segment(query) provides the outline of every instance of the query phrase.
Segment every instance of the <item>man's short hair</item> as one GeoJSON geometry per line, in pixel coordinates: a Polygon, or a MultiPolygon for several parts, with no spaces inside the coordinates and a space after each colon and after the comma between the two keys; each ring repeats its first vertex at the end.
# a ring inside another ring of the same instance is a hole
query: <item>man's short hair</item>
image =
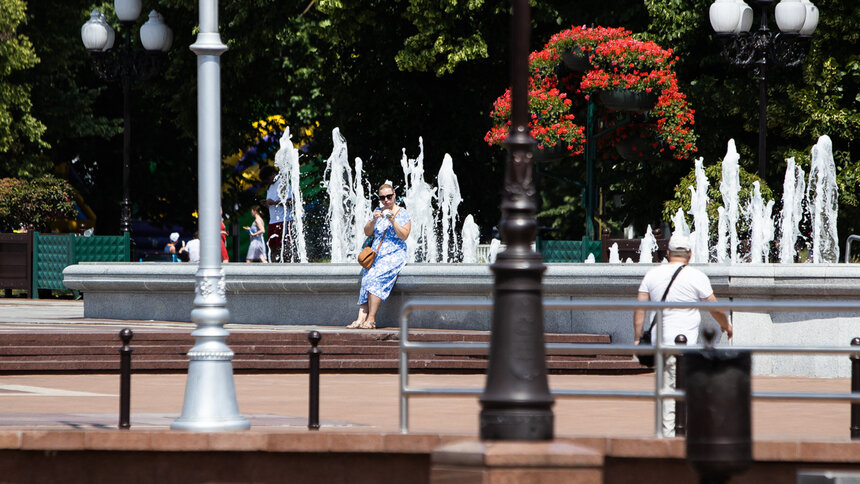
{"type": "Polygon", "coordinates": [[[690,258],[691,254],[690,250],[677,249],[679,250],[669,250],[668,253],[669,257],[690,258]]]}
{"type": "Polygon", "coordinates": [[[276,173],[276,168],[272,166],[268,165],[267,165],[262,168],[261,169],[259,173],[260,180],[263,181],[267,180],[270,176],[276,173]]]}

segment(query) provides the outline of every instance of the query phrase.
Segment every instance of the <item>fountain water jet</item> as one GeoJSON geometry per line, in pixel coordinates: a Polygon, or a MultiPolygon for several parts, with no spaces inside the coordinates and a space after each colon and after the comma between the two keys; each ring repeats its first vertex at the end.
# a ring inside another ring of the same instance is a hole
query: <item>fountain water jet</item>
{"type": "Polygon", "coordinates": [[[432,210],[433,200],[436,196],[436,191],[424,179],[424,154],[423,139],[419,137],[419,154],[414,160],[407,157],[405,148],[402,149],[401,165],[404,175],[404,203],[412,218],[411,236],[407,240],[408,262],[413,263],[418,261],[431,262],[438,262],[438,247],[435,226],[435,218],[432,210]]]}
{"type": "Polygon", "coordinates": [[[446,153],[437,176],[438,204],[440,209],[438,213],[441,220],[442,232],[442,257],[441,262],[448,262],[452,260],[457,260],[458,254],[454,253],[449,259],[449,242],[455,249],[459,246],[455,228],[458,217],[457,209],[462,199],[457,177],[454,172],[452,157],[446,153]],[[449,241],[449,235],[452,240],[449,241]]]}
{"type": "Polygon", "coordinates": [[[330,175],[325,185],[329,196],[329,205],[326,219],[328,223],[330,236],[331,263],[347,262],[351,235],[354,234],[355,216],[353,210],[355,199],[354,186],[352,172],[348,163],[348,151],[346,141],[337,127],[332,130],[333,147],[332,154],[328,159],[324,174],[330,175]]]}
{"type": "Polygon", "coordinates": [[[812,160],[806,194],[807,205],[812,212],[812,262],[817,263],[826,262],[837,263],[839,256],[839,251],[837,231],[838,194],[837,190],[835,164],[832,152],[832,143],[829,137],[825,135],[819,138],[811,153],[812,160]]]}
{"type": "Polygon", "coordinates": [[[639,255],[639,263],[653,263],[653,253],[658,250],[656,239],[654,236],[650,225],[648,225],[645,233],[640,242],[639,255]]]}
{"type": "Polygon", "coordinates": [[[707,193],[709,184],[703,168],[703,158],[699,157],[695,162],[695,169],[696,187],[689,187],[691,192],[691,208],[689,213],[693,216],[694,230],[690,235],[692,254],[691,262],[696,263],[707,263],[709,260],[709,223],[707,211],[707,206],[709,198],[707,193]]]}
{"type": "Polygon", "coordinates": [[[795,157],[787,158],[787,165],[783,187],[783,203],[781,214],[780,263],[793,263],[796,255],[795,245],[800,235],[799,225],[803,215],[803,201],[805,189],[804,173],[803,169],[795,164],[795,157]]]}
{"type": "Polygon", "coordinates": [[[479,243],[480,231],[478,226],[474,221],[472,215],[468,215],[464,220],[461,233],[462,247],[462,263],[477,263],[477,252],[479,243]]]}
{"type": "Polygon", "coordinates": [[[285,250],[289,250],[291,255],[291,262],[294,254],[301,263],[308,263],[304,231],[304,207],[300,185],[300,175],[299,152],[293,145],[288,127],[286,127],[280,141],[280,148],[275,155],[275,166],[279,169],[280,182],[278,188],[279,196],[285,212],[288,210],[287,204],[292,200],[290,209],[293,219],[291,238],[296,249],[285,247],[287,237],[281,237],[280,252],[280,260],[283,261],[285,250]]]}
{"type": "Polygon", "coordinates": [[[726,225],[728,229],[728,237],[731,263],[738,263],[739,259],[737,251],[738,245],[737,223],[739,218],[739,194],[740,190],[739,171],[739,155],[736,150],[734,139],[730,139],[728,143],[727,152],[722,163],[722,180],[720,184],[720,190],[723,201],[723,207],[725,207],[726,225]]]}

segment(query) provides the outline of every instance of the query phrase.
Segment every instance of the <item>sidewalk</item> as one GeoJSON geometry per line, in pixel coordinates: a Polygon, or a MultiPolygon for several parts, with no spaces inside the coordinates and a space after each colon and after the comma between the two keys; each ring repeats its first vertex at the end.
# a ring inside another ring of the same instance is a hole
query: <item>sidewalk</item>
{"type": "MultiPolygon", "coordinates": [[[[0,429],[53,428],[116,428],[118,412],[118,375],[85,374],[81,375],[28,375],[0,376],[0,429]]],[[[325,374],[321,375],[320,414],[323,430],[350,431],[395,432],[399,431],[399,376],[395,374],[353,374],[325,374]]],[[[753,437],[757,440],[792,440],[849,441],[850,404],[846,403],[826,403],[803,401],[755,401],[753,405],[753,437]]],[[[234,377],[240,412],[251,421],[252,428],[271,430],[299,430],[306,427],[308,378],[306,374],[241,374],[234,377]]],[[[646,400],[565,398],[557,400],[554,408],[556,435],[561,436],[650,436],[654,434],[654,404],[646,400]]],[[[132,429],[165,428],[182,412],[186,375],[135,374],[132,378],[132,429]]],[[[42,330],[72,330],[88,326],[124,326],[123,321],[85,320],[81,303],[77,301],[42,301],[3,299],[0,303],[0,331],[32,326],[42,330]]],[[[420,397],[410,399],[410,432],[477,435],[480,406],[475,396],[465,397],[420,397]]],[[[651,389],[654,384],[654,374],[613,376],[595,375],[549,375],[550,387],[562,389],[651,389]]],[[[752,391],[849,392],[850,380],[776,377],[754,377],[752,391]]],[[[410,376],[410,385],[417,387],[465,387],[481,389],[484,383],[484,375],[446,375],[421,374],[410,376]]],[[[174,325],[192,330],[188,323],[150,322],[154,325],[174,325]]]]}

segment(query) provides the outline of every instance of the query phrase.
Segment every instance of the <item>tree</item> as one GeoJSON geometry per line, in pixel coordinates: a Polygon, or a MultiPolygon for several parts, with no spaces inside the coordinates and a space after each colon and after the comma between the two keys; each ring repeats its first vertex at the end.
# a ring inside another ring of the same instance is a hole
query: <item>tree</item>
{"type": "MultiPolygon", "coordinates": [[[[860,127],[860,47],[860,3],[841,0],[823,0],[815,2],[821,14],[819,24],[801,69],[770,69],[768,73],[767,111],[768,121],[768,178],[776,187],[785,169],[785,159],[793,155],[808,170],[811,148],[821,134],[828,134],[833,141],[840,195],[839,227],[843,236],[858,231],[860,187],[856,182],[860,176],[860,162],[857,158],[857,140],[860,127]]],[[[748,71],[731,67],[718,53],[721,47],[707,20],[710,0],[645,0],[651,18],[650,37],[660,42],[673,42],[680,57],[678,64],[679,78],[688,85],[688,92],[696,109],[698,131],[710,134],[700,139],[700,153],[707,162],[722,157],[727,140],[734,138],[742,155],[741,162],[747,170],[753,170],[758,136],[758,83],[748,71]]]]}
{"type": "Polygon", "coordinates": [[[31,85],[23,79],[22,73],[36,65],[39,60],[28,37],[18,32],[19,26],[26,21],[26,4],[24,0],[0,0],[0,176],[5,175],[25,176],[39,173],[40,167],[27,151],[29,147],[48,147],[41,138],[46,128],[31,112],[31,85]]]}
{"type": "Polygon", "coordinates": [[[65,181],[50,175],[46,175],[29,181],[13,178],[6,178],[0,179],[0,232],[8,232],[24,227],[31,230],[44,231],[50,230],[50,223],[59,219],[72,217],[76,214],[71,186],[65,181]]]}

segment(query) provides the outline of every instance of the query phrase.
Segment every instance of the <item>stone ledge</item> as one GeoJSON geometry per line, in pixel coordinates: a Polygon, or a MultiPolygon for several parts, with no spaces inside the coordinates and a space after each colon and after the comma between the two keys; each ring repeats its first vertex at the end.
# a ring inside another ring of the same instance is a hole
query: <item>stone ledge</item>
{"type": "MultiPolygon", "coordinates": [[[[210,451],[237,452],[311,453],[319,452],[356,453],[429,454],[456,448],[475,455],[476,445],[487,446],[468,435],[421,433],[411,434],[360,431],[326,430],[319,431],[254,429],[246,432],[197,433],[167,430],[4,430],[0,431],[0,450],[57,451],[72,450],[178,452],[206,452],[210,451]]],[[[533,452],[515,452],[517,443],[495,443],[480,452],[480,459],[502,459],[496,464],[527,465],[540,453],[545,465],[568,464],[565,448],[588,449],[577,452],[578,464],[595,465],[590,456],[602,461],[603,457],[657,459],[685,459],[685,445],[683,439],[580,437],[561,437],[552,442],[542,443],[543,447],[532,447],[533,452]],[[510,460],[513,454],[519,455],[518,459],[510,460]]],[[[755,441],[753,445],[753,458],[757,462],[860,463],[860,441],[755,441]]]]}

